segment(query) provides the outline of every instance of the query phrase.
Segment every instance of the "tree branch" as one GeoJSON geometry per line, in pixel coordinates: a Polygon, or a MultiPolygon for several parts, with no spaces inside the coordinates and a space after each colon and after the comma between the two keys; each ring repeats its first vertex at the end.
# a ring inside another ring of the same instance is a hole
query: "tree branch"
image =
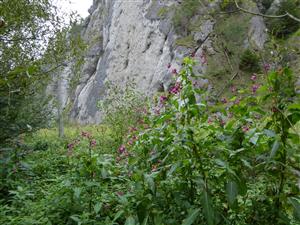
{"type": "Polygon", "coordinates": [[[236,6],[239,10],[244,12],[250,14],[263,17],[270,18],[278,18],[289,17],[294,20],[298,22],[300,22],[300,18],[298,18],[288,12],[284,13],[286,14],[278,15],[269,15],[258,13],[254,13],[256,12],[249,11],[239,6],[236,0],[234,0],[236,6]]]}

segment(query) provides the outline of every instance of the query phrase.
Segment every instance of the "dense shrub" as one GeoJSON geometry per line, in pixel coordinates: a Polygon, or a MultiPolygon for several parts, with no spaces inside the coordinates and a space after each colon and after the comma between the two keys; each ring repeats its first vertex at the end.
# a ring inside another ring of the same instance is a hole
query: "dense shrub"
{"type": "Polygon", "coordinates": [[[150,225],[235,224],[239,225],[254,224],[299,224],[300,192],[297,185],[300,157],[298,150],[300,141],[296,126],[300,119],[299,97],[295,93],[292,73],[287,67],[264,74],[264,83],[259,83],[257,75],[251,77],[251,87],[243,90],[233,90],[233,95],[231,99],[222,98],[214,105],[209,101],[210,97],[204,88],[198,88],[196,81],[197,77],[193,72],[194,61],[186,57],[181,71],[174,73],[175,84],[169,91],[161,96],[145,114],[143,119],[130,128],[127,137],[118,149],[112,148],[109,154],[103,152],[103,147],[93,133],[83,132],[73,137],[66,146],[45,151],[36,151],[21,160],[16,170],[12,170],[9,182],[13,184],[9,194],[9,201],[0,203],[0,224],[12,225],[33,224],[72,224],[112,225],[116,224],[135,225],[150,225]]]}
{"type": "MultiPolygon", "coordinates": [[[[289,17],[286,17],[282,18],[271,18],[267,20],[267,25],[270,30],[276,37],[281,38],[285,38],[289,36],[291,34],[297,31],[300,27],[300,23],[289,17]]],[[[277,12],[275,13],[278,15],[282,15],[288,12],[294,16],[299,18],[300,16],[300,1],[298,0],[286,0],[282,1],[277,12]]]]}
{"type": "Polygon", "coordinates": [[[145,100],[147,100],[137,93],[134,82],[132,81],[127,81],[124,86],[117,85],[110,82],[106,82],[106,95],[104,99],[98,102],[98,106],[101,111],[102,115],[102,123],[109,127],[110,130],[114,135],[113,147],[117,148],[122,142],[128,131],[131,126],[135,126],[142,117],[144,111],[144,107],[146,107],[145,100]]]}
{"type": "Polygon", "coordinates": [[[245,50],[240,59],[240,62],[239,67],[242,71],[249,72],[259,72],[260,68],[260,66],[259,64],[260,60],[256,53],[250,50],[251,49],[246,49],[248,50],[245,50]]]}

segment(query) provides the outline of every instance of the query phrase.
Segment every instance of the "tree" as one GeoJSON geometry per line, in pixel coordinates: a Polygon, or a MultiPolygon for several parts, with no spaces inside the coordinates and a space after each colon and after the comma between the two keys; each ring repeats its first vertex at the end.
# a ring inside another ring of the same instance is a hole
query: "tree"
{"type": "MultiPolygon", "coordinates": [[[[0,142],[2,143],[6,140],[17,136],[21,133],[41,127],[47,120],[47,115],[51,115],[46,105],[48,101],[47,97],[43,97],[43,92],[50,79],[49,73],[61,66],[61,64],[57,62],[52,69],[53,64],[49,63],[50,59],[46,53],[50,42],[55,42],[58,34],[68,29],[68,25],[63,18],[59,16],[57,8],[52,0],[37,0],[33,1],[23,0],[1,0],[0,5],[1,24],[0,29],[0,125],[1,129],[0,136],[0,142]]],[[[64,55],[64,52],[58,52],[58,54],[64,55]]]]}

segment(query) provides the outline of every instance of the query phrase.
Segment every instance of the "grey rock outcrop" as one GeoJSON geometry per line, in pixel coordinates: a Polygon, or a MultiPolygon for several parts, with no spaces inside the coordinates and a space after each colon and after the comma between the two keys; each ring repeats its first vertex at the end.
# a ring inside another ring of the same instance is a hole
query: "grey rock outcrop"
{"type": "MultiPolygon", "coordinates": [[[[209,36],[214,30],[214,25],[215,21],[210,17],[206,17],[200,18],[202,22],[201,28],[192,33],[194,40],[199,46],[195,49],[190,49],[186,47],[176,45],[177,35],[174,31],[172,23],[172,15],[161,16],[160,13],[167,7],[171,8],[181,3],[176,0],[130,0],[126,1],[114,0],[94,0],[93,6],[89,9],[90,15],[86,20],[82,32],[82,36],[89,47],[81,71],[79,82],[74,90],[70,90],[72,98],[68,98],[72,103],[72,108],[70,114],[71,120],[81,123],[97,123],[101,121],[101,114],[97,107],[97,102],[105,96],[105,82],[109,81],[120,84],[124,84],[126,80],[134,80],[139,90],[147,95],[151,95],[157,91],[167,91],[172,81],[171,76],[171,69],[180,69],[182,58],[194,52],[198,58],[205,54],[214,54],[212,42],[209,36]],[[171,68],[167,67],[171,64],[171,68]]],[[[261,50],[266,39],[264,31],[265,27],[262,19],[258,17],[253,17],[250,23],[249,34],[249,42],[253,43],[261,50]]],[[[195,69],[199,73],[204,73],[206,70],[206,64],[202,64],[195,69]]],[[[216,7],[216,5],[210,4],[205,7],[216,7]]],[[[201,11],[206,12],[207,10],[202,8],[201,11]]],[[[206,85],[208,80],[204,80],[206,85]]]]}

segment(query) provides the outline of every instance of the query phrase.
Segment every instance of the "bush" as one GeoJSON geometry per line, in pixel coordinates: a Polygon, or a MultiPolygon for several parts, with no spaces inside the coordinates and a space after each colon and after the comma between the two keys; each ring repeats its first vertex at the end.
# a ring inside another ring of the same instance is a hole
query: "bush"
{"type": "Polygon", "coordinates": [[[103,122],[110,130],[113,134],[114,140],[112,144],[114,148],[118,148],[121,144],[124,138],[128,132],[130,126],[134,127],[138,124],[141,119],[144,110],[145,104],[145,99],[141,97],[141,95],[136,92],[135,85],[133,81],[127,81],[124,87],[119,86],[112,83],[106,83],[106,87],[107,93],[103,100],[98,102],[98,106],[101,111],[103,118],[103,122]]]}
{"type": "Polygon", "coordinates": [[[245,50],[241,57],[239,67],[242,71],[249,72],[259,72],[260,70],[260,66],[259,64],[260,60],[258,56],[252,51],[248,49],[246,50],[245,50]]]}
{"type": "MultiPolygon", "coordinates": [[[[291,34],[297,31],[300,27],[300,22],[296,21],[289,17],[286,17],[282,18],[271,18],[267,19],[267,25],[268,27],[275,36],[279,38],[286,38],[291,34]]],[[[284,13],[288,12],[294,16],[300,18],[300,1],[298,0],[285,0],[283,1],[282,1],[276,14],[279,15],[286,14],[284,13]]]]}

